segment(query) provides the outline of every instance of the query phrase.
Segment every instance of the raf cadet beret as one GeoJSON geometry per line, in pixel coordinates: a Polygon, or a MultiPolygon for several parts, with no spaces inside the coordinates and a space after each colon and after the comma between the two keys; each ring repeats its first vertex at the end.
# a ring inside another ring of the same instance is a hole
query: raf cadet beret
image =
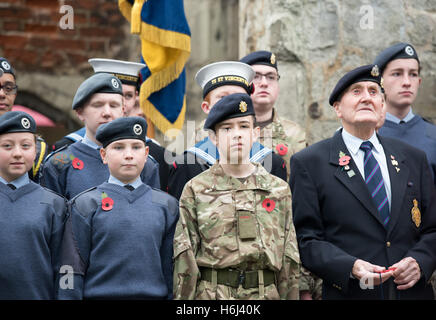
{"type": "Polygon", "coordinates": [[[250,65],[257,65],[255,64],[265,65],[273,67],[278,70],[276,57],[274,53],[267,51],[256,51],[247,55],[241,59],[239,61],[250,65]]]}
{"type": "Polygon", "coordinates": [[[131,62],[111,59],[94,58],[87,60],[93,68],[95,73],[99,73],[103,72],[106,73],[110,73],[120,79],[123,84],[133,85],[137,85],[139,78],[139,73],[142,68],[146,67],[146,65],[142,63],[131,62]]]}
{"type": "Polygon", "coordinates": [[[212,90],[218,87],[226,85],[235,85],[244,88],[249,95],[253,92],[253,86],[251,85],[255,72],[251,67],[243,63],[235,61],[223,61],[210,64],[205,66],[198,71],[195,77],[196,81],[203,90],[203,99],[212,90]]]}
{"type": "Polygon", "coordinates": [[[351,85],[355,83],[365,81],[369,81],[374,82],[381,86],[381,79],[380,72],[377,65],[366,65],[357,68],[349,72],[342,77],[338,82],[330,95],[329,102],[332,107],[335,101],[336,102],[344,91],[351,85]]]}
{"type": "Polygon", "coordinates": [[[82,106],[93,94],[98,93],[106,93],[123,94],[122,89],[122,85],[119,79],[111,74],[107,73],[99,73],[95,74],[84,81],[79,87],[73,99],[72,108],[75,109],[82,106]]]}
{"type": "Polygon", "coordinates": [[[36,133],[36,124],[34,119],[28,114],[24,112],[20,111],[10,111],[0,116],[0,134],[12,133],[19,132],[25,132],[36,133]]]}
{"type": "Polygon", "coordinates": [[[1,69],[0,73],[9,73],[13,75],[15,79],[15,72],[8,60],[6,58],[0,57],[0,69],[1,69]]]}
{"type": "Polygon", "coordinates": [[[384,50],[375,58],[374,63],[376,65],[380,68],[380,72],[382,73],[387,64],[391,61],[397,59],[415,59],[419,62],[418,56],[413,46],[407,43],[398,43],[384,50]]]}
{"type": "Polygon", "coordinates": [[[208,115],[204,125],[204,129],[209,129],[214,130],[216,124],[228,119],[247,116],[250,115],[255,115],[253,106],[252,101],[249,95],[244,93],[235,93],[224,97],[217,102],[211,110],[208,115]]]}
{"type": "Polygon", "coordinates": [[[104,148],[111,143],[115,141],[126,139],[138,139],[146,142],[147,123],[145,119],[141,117],[123,117],[114,120],[108,123],[103,124],[98,127],[96,134],[96,139],[102,144],[104,148]]]}

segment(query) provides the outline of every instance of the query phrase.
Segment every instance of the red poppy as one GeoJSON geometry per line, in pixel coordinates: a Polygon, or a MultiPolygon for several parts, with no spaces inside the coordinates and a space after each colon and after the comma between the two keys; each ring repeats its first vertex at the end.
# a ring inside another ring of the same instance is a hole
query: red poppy
{"type": "Polygon", "coordinates": [[[339,165],[341,166],[345,166],[349,164],[351,157],[347,155],[345,155],[339,158],[339,165]]]}
{"type": "Polygon", "coordinates": [[[274,210],[275,206],[275,202],[272,200],[268,198],[266,198],[262,203],[262,207],[268,211],[268,212],[272,212],[274,210]]]}
{"type": "Polygon", "coordinates": [[[276,149],[279,155],[282,156],[286,155],[288,151],[288,149],[286,145],[282,144],[278,144],[276,147],[276,149]]]}
{"type": "Polygon", "coordinates": [[[107,211],[111,210],[113,207],[114,201],[113,199],[109,197],[106,197],[102,199],[102,210],[107,211]]]}
{"type": "Polygon", "coordinates": [[[72,160],[72,164],[73,168],[80,170],[82,170],[84,166],[84,165],[83,161],[82,161],[76,157],[72,160]]]}

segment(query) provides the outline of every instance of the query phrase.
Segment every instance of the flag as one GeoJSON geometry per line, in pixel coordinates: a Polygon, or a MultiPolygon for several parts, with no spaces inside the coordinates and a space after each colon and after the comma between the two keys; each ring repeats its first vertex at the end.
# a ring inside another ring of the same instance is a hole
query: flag
{"type": "Polygon", "coordinates": [[[139,35],[141,40],[141,61],[147,65],[141,72],[142,84],[140,88],[140,104],[143,112],[161,132],[170,137],[175,137],[179,131],[169,129],[180,130],[183,126],[186,108],[186,84],[185,65],[189,57],[191,49],[189,26],[185,17],[183,0],[119,0],[119,7],[122,14],[131,24],[131,33],[139,35]]]}

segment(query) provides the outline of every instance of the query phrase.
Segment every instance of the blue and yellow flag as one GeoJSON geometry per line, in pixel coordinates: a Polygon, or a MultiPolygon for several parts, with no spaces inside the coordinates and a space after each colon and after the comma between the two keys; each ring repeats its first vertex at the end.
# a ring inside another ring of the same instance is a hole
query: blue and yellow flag
{"type": "Polygon", "coordinates": [[[147,65],[141,72],[143,82],[140,91],[140,100],[141,108],[146,116],[154,123],[157,128],[169,137],[174,137],[177,133],[176,129],[180,130],[183,126],[186,108],[186,86],[185,65],[189,57],[191,49],[189,26],[185,17],[183,0],[119,0],[119,8],[124,16],[131,24],[131,33],[139,35],[141,40],[141,61],[147,65]]]}

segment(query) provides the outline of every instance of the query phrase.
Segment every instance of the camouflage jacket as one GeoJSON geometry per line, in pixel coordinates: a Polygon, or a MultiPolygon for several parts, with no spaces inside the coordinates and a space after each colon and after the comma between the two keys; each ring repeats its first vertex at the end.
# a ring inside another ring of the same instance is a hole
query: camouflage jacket
{"type": "Polygon", "coordinates": [[[194,178],[187,183],[180,199],[180,216],[176,229],[174,241],[174,299],[299,299],[300,260],[297,245],[295,231],[292,220],[290,187],[282,180],[270,174],[258,163],[255,172],[244,181],[226,175],[218,161],[212,167],[194,178]],[[241,285],[237,288],[219,284],[214,287],[211,282],[200,280],[200,267],[219,269],[230,268],[249,271],[269,269],[275,273],[276,283],[265,287],[264,296],[260,297],[258,288],[244,289],[241,285]],[[254,233],[253,238],[242,240],[241,213],[252,216],[254,223],[249,231],[254,233]]]}
{"type": "Polygon", "coordinates": [[[289,179],[290,173],[290,159],[293,154],[301,150],[307,146],[305,130],[298,124],[290,120],[278,116],[275,108],[273,111],[273,121],[261,129],[260,135],[258,142],[271,149],[282,157],[286,163],[287,171],[287,179],[289,179]]]}

